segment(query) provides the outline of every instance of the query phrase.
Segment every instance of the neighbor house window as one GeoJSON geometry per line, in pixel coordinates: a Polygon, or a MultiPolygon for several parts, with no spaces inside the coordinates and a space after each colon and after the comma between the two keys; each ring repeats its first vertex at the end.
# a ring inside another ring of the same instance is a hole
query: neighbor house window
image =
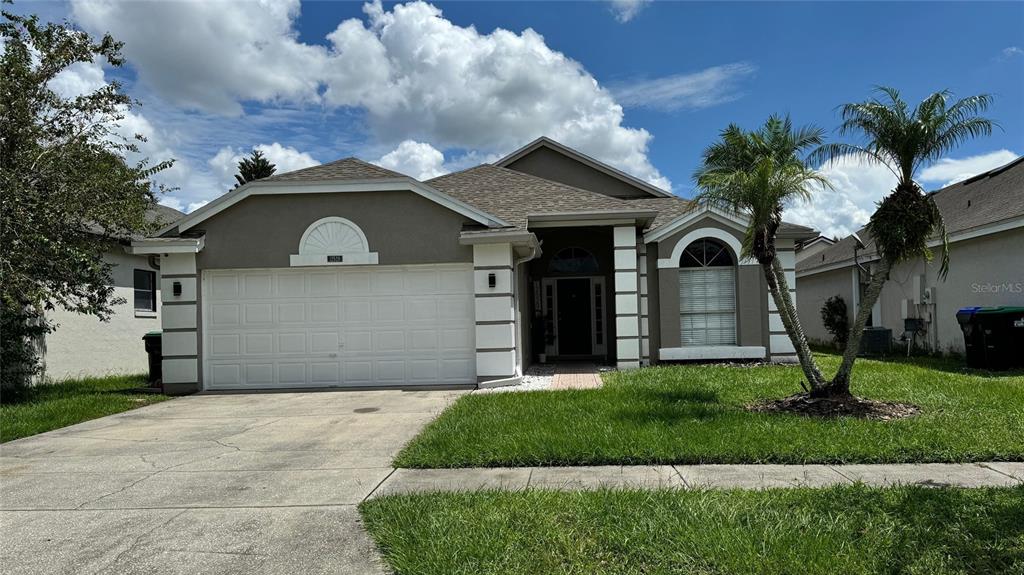
{"type": "Polygon", "coordinates": [[[597,260],[593,254],[585,249],[577,247],[570,247],[561,250],[554,255],[549,264],[549,271],[558,273],[577,274],[593,274],[597,272],[599,268],[597,260]]]}
{"type": "Polygon", "coordinates": [[[146,270],[134,269],[134,309],[138,311],[156,311],[156,276],[154,271],[146,270]]]}
{"type": "Polygon", "coordinates": [[[724,244],[712,239],[701,239],[692,243],[685,249],[680,261],[679,282],[681,342],[683,346],[736,345],[736,272],[734,258],[724,244]]]}

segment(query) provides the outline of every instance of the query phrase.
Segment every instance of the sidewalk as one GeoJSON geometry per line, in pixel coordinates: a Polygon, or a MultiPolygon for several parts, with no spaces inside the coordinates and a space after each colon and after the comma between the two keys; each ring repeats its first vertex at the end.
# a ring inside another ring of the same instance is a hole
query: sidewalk
{"type": "Polygon", "coordinates": [[[900,484],[912,484],[937,487],[1000,487],[1024,485],[1024,463],[985,463],[964,464],[786,465],[678,465],[640,466],[542,467],[443,469],[395,469],[367,498],[391,494],[436,491],[468,491],[490,489],[519,490],[529,488],[565,490],[582,490],[604,488],[627,488],[640,489],[671,488],[760,489],[786,487],[821,487],[859,483],[874,486],[890,486],[900,484]]]}

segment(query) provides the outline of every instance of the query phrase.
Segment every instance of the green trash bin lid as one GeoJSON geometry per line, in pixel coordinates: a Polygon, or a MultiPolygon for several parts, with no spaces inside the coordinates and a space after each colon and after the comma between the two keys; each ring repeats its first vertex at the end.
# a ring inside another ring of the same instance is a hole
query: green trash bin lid
{"type": "Polygon", "coordinates": [[[162,335],[162,331],[151,331],[146,333],[143,337],[143,339],[159,337],[163,336],[162,335]]]}

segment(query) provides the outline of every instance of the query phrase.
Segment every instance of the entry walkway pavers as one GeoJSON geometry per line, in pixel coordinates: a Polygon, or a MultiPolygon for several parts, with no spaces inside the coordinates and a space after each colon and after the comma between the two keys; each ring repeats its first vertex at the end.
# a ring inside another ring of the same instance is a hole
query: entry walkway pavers
{"type": "Polygon", "coordinates": [[[601,387],[602,381],[599,375],[597,365],[590,363],[561,363],[556,365],[555,372],[551,388],[555,390],[576,389],[592,389],[601,387]]]}
{"type": "Polygon", "coordinates": [[[643,466],[541,467],[451,469],[398,469],[386,478],[369,497],[377,497],[391,494],[440,491],[468,491],[488,489],[520,490],[530,488],[564,490],[582,490],[604,488],[757,489],[799,487],[822,487],[860,483],[872,486],[914,485],[964,487],[998,487],[1024,485],[1024,463],[973,463],[966,464],[796,465],[665,465],[643,466]]]}

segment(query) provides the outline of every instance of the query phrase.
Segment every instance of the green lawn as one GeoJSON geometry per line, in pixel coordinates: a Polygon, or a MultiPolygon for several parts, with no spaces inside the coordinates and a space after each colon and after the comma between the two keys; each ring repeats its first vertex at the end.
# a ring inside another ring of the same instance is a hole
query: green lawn
{"type": "Polygon", "coordinates": [[[922,574],[1024,574],[1024,488],[963,489],[907,487],[883,489],[849,486],[824,489],[789,489],[760,491],[606,491],[570,493],[545,491],[428,494],[393,496],[371,500],[361,505],[364,521],[390,565],[401,575],[506,574],[737,574],[922,574]]]}
{"type": "MultiPolygon", "coordinates": [[[[453,467],[681,463],[794,463],[1024,461],[1024,375],[963,371],[954,360],[916,359],[884,362],[860,360],[854,370],[854,393],[876,399],[915,403],[923,412],[914,418],[887,422],[844,418],[825,420],[788,415],[750,413],[743,407],[760,398],[780,398],[799,391],[800,370],[792,366],[670,366],[606,374],[604,388],[594,390],[552,391],[464,396],[432,423],[395,458],[399,467],[453,467]]],[[[824,372],[835,372],[838,356],[818,355],[824,372]]]]}
{"type": "Polygon", "coordinates": [[[162,394],[133,392],[133,390],[147,385],[147,378],[141,375],[78,379],[35,386],[17,395],[4,394],[0,403],[0,443],[40,433],[169,399],[162,394]]]}

